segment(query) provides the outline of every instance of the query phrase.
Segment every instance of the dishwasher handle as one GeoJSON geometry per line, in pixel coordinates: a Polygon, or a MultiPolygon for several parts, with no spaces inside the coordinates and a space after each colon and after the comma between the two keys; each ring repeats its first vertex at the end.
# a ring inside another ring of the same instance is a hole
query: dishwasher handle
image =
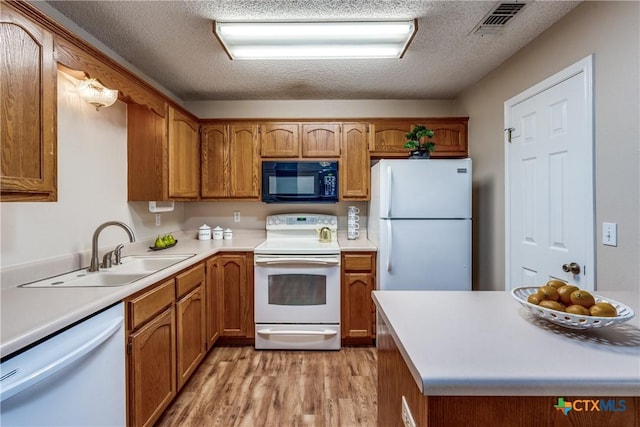
{"type": "MultiPolygon", "coordinates": [[[[23,391],[44,380],[73,363],[79,359],[95,350],[115,333],[118,331],[123,323],[123,317],[118,317],[107,324],[107,326],[93,338],[56,360],[47,362],[25,374],[24,378],[17,379],[15,382],[5,387],[0,384],[0,402],[5,400],[23,391]]],[[[20,374],[20,368],[17,368],[7,373],[3,373],[2,380],[8,380],[13,377],[20,374]]]]}

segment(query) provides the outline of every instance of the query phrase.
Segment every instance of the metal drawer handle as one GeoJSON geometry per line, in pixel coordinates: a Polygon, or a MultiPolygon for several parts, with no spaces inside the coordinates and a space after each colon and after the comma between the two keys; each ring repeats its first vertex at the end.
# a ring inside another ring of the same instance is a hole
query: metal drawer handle
{"type": "Polygon", "coordinates": [[[334,330],[313,331],[299,330],[278,330],[266,329],[262,329],[257,331],[258,334],[265,335],[311,335],[332,336],[337,335],[338,332],[334,330]]]}

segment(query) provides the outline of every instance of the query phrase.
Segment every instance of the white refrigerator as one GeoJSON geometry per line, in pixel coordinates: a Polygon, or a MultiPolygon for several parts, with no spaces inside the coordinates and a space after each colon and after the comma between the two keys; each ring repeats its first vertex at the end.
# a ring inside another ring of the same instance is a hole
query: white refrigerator
{"type": "Polygon", "coordinates": [[[368,238],[378,247],[377,264],[377,288],[381,290],[471,290],[471,212],[472,166],[471,159],[404,159],[400,160],[381,160],[372,167],[371,176],[372,185],[368,216],[368,238]]]}

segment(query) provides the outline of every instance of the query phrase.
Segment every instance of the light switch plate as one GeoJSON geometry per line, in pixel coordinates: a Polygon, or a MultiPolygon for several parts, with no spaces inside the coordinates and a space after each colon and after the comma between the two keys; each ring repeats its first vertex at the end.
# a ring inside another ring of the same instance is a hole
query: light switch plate
{"type": "Polygon", "coordinates": [[[602,228],[602,244],[610,246],[617,246],[617,223],[608,223],[604,222],[602,228]]]}

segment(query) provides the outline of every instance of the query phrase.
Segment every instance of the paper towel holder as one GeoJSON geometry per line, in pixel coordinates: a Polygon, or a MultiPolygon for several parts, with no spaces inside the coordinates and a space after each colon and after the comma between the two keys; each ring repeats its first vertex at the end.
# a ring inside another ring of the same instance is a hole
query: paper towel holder
{"type": "Polygon", "coordinates": [[[174,209],[174,201],[149,201],[149,211],[153,213],[168,212],[173,211],[174,209]]]}

